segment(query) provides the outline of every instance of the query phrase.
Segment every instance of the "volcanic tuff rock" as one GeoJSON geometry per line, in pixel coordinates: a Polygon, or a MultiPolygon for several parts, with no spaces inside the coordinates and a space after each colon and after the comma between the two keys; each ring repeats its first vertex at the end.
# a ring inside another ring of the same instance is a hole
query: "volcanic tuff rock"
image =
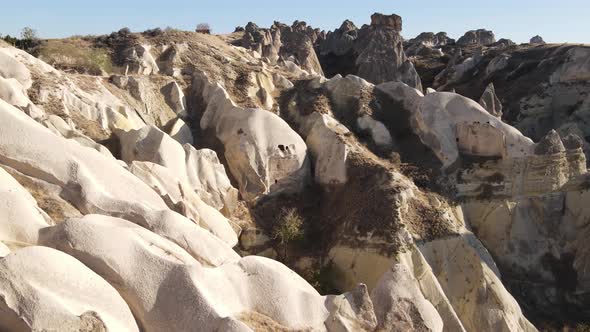
{"type": "Polygon", "coordinates": [[[296,20],[291,27],[276,22],[270,30],[253,25],[226,37],[168,30],[160,35],[123,33],[126,43],[102,46],[104,37],[97,37],[97,47],[106,47],[113,56],[128,54],[120,63],[129,75],[91,76],[61,72],[26,53],[7,46],[0,46],[0,267],[0,312],[0,329],[33,330],[60,328],[64,330],[227,331],[305,330],[324,331],[536,331],[525,316],[532,313],[555,319],[583,320],[588,314],[588,191],[583,120],[588,55],[584,46],[486,46],[486,33],[476,33],[470,46],[455,45],[443,34],[423,34],[413,41],[425,50],[411,59],[420,65],[442,63],[434,86],[440,90],[456,89],[464,95],[428,89],[424,96],[418,87],[420,79],[403,50],[400,16],[375,14],[370,25],[358,29],[349,21],[327,35],[296,20]],[[288,243],[278,241],[277,232],[287,213],[301,221],[302,238],[288,243]],[[503,121],[502,117],[534,120],[547,129],[532,140],[503,121]],[[568,106],[575,111],[547,122],[539,108],[568,106]],[[264,257],[241,257],[232,249],[239,242],[238,252],[279,258],[308,280],[299,277],[285,265],[264,257]],[[313,47],[317,49],[327,72],[364,74],[323,77],[313,47]],[[536,86],[528,91],[525,79],[536,86]]]}

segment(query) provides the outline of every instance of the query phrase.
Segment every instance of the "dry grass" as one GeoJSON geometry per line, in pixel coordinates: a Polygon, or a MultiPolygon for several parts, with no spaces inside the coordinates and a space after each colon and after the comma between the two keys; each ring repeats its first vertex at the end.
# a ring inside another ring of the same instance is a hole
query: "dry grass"
{"type": "Polygon", "coordinates": [[[255,312],[245,312],[240,315],[239,320],[245,324],[253,330],[257,332],[300,332],[298,331],[304,332],[301,330],[296,330],[290,329],[276,322],[269,317],[265,315],[255,312]]]}
{"type": "Polygon", "coordinates": [[[61,39],[49,40],[43,43],[37,50],[38,55],[40,59],[48,63],[61,70],[85,74],[100,75],[104,72],[109,73],[113,71],[113,66],[111,61],[111,57],[108,51],[104,49],[92,47],[89,41],[77,38],[71,38],[67,39],[61,39]]]}

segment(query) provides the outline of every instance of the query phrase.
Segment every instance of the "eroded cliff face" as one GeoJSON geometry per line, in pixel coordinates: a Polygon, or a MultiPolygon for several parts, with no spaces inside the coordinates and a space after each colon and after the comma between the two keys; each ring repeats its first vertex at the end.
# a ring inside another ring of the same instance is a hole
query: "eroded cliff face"
{"type": "MultiPolygon", "coordinates": [[[[0,327],[7,330],[90,329],[161,331],[333,331],[537,331],[520,308],[558,318],[587,317],[588,265],[586,196],[588,184],[583,139],[551,132],[537,143],[501,119],[501,89],[492,89],[478,102],[455,93],[430,91],[424,96],[403,52],[400,16],[373,15],[371,25],[359,29],[348,21],[336,32],[325,35],[301,22],[261,29],[252,24],[229,37],[170,31],[157,36],[133,35],[131,44],[116,44],[124,73],[100,76],[63,72],[20,50],[0,45],[0,190],[5,198],[0,206],[0,270],[1,315],[0,327]],[[313,45],[351,62],[359,75],[324,77],[313,45]],[[288,243],[280,242],[275,232],[286,209],[301,217],[302,238],[288,243]],[[50,274],[40,272],[38,261],[47,262],[50,274]],[[555,309],[556,304],[567,306],[567,314],[555,309]],[[73,279],[84,279],[88,284],[71,283],[73,279]]],[[[444,34],[419,38],[423,45],[452,43],[444,34]]],[[[571,70],[560,69],[560,78],[573,75],[571,70]]]]}

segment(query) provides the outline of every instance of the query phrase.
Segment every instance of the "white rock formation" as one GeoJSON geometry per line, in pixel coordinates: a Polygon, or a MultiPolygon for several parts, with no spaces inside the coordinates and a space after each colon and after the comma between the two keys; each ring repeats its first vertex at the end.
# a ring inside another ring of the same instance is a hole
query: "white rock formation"
{"type": "Polygon", "coordinates": [[[176,81],[173,81],[162,88],[162,93],[164,94],[166,101],[172,110],[179,116],[186,116],[187,112],[186,111],[186,100],[184,94],[182,90],[176,81]]]}
{"type": "Polygon", "coordinates": [[[196,93],[201,95],[207,107],[200,121],[200,125],[203,130],[212,129],[219,140],[225,145],[225,157],[232,174],[239,184],[239,189],[243,198],[248,201],[255,200],[263,195],[280,191],[298,191],[308,178],[310,172],[306,145],[302,138],[290,128],[284,120],[272,113],[261,109],[245,109],[237,106],[232,102],[227,93],[219,84],[212,84],[204,74],[195,74],[193,83],[196,93]]]}
{"type": "Polygon", "coordinates": [[[378,330],[383,331],[412,331],[417,330],[442,332],[444,325],[442,319],[434,306],[425,298],[420,289],[418,281],[408,267],[399,263],[395,263],[387,273],[382,278],[380,282],[372,292],[372,298],[376,311],[376,315],[379,322],[378,330]]]}
{"type": "Polygon", "coordinates": [[[157,233],[176,242],[191,254],[205,262],[212,265],[235,258],[236,254],[227,247],[223,242],[206,231],[190,222],[182,216],[170,210],[157,193],[114,161],[94,150],[82,146],[75,142],[57,136],[17,109],[0,100],[0,122],[2,126],[0,133],[0,163],[16,169],[28,175],[58,186],[62,188],[62,195],[82,213],[99,213],[124,217],[157,233]],[[207,252],[216,252],[215,256],[207,258],[207,252]]]}
{"type": "Polygon", "coordinates": [[[47,247],[29,247],[13,252],[0,260],[0,329],[6,331],[140,331],[127,305],[116,290],[103,279],[83,264],[71,256],[47,247]]]}
{"type": "Polygon", "coordinates": [[[533,154],[534,143],[528,138],[523,135],[516,129],[504,123],[499,119],[489,113],[474,101],[454,93],[442,92],[431,93],[425,96],[411,91],[413,89],[400,83],[390,82],[375,87],[395,100],[403,103],[405,108],[412,113],[411,123],[414,130],[425,144],[430,147],[440,160],[445,168],[456,162],[459,157],[460,150],[475,152],[475,156],[479,156],[478,151],[487,151],[486,146],[489,142],[503,137],[502,141],[494,143],[504,145],[502,156],[507,156],[513,158],[525,157],[533,154]],[[458,136],[458,133],[468,133],[469,131],[458,131],[458,127],[465,128],[482,125],[490,127],[490,136],[481,137],[479,132],[476,140],[471,140],[469,135],[458,136]]]}
{"type": "Polygon", "coordinates": [[[237,236],[231,225],[229,220],[226,218],[217,210],[203,202],[196,192],[184,181],[179,180],[170,169],[150,162],[142,162],[134,161],[130,166],[129,171],[138,177],[156,191],[168,205],[172,209],[184,215],[212,233],[232,247],[236,245],[238,241],[237,236]]]}
{"type": "MultiPolygon", "coordinates": [[[[243,258],[238,262],[225,264],[214,269],[204,267],[176,245],[124,220],[94,215],[77,220],[72,219],[49,229],[43,234],[45,242],[79,259],[118,288],[122,296],[126,300],[142,328],[146,331],[193,331],[196,326],[205,331],[213,331],[227,324],[227,318],[233,318],[248,323],[247,317],[255,314],[264,315],[276,322],[291,329],[316,329],[323,330],[328,326],[349,326],[348,331],[370,331],[376,323],[366,288],[355,291],[351,297],[347,295],[323,297],[301,278],[278,262],[258,257],[243,258]]],[[[333,331],[341,331],[341,328],[328,328],[333,331]]]]}
{"type": "Polygon", "coordinates": [[[309,129],[306,136],[306,142],[313,158],[314,162],[315,179],[318,183],[326,185],[332,185],[345,184],[347,181],[347,167],[346,163],[350,147],[349,148],[342,136],[348,134],[349,130],[331,117],[324,114],[314,113],[305,120],[309,129]]]}
{"type": "Polygon", "coordinates": [[[224,168],[213,151],[208,149],[198,150],[189,145],[182,145],[159,129],[153,126],[146,126],[139,130],[123,131],[116,131],[121,143],[121,158],[128,163],[135,161],[147,161],[155,163],[170,169],[174,175],[187,184],[187,188],[196,192],[203,201],[217,209],[231,213],[237,204],[237,193],[235,188],[231,185],[224,168]]]}
{"type": "Polygon", "coordinates": [[[503,286],[495,266],[492,259],[481,244],[475,243],[480,247],[475,247],[463,235],[452,239],[436,240],[420,246],[420,250],[432,268],[439,282],[461,321],[468,331],[479,331],[491,329],[495,331],[537,331],[535,327],[524,317],[516,301],[503,286]]]}

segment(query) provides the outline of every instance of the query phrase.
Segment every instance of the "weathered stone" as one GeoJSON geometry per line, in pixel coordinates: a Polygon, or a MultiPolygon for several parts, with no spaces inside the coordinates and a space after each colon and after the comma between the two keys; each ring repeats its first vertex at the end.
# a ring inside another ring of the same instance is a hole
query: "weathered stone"
{"type": "Polygon", "coordinates": [[[402,18],[399,16],[394,14],[390,15],[386,15],[379,13],[374,13],[371,17],[371,25],[376,26],[382,26],[395,29],[395,31],[400,32],[402,31],[402,18]]]}
{"type": "Polygon", "coordinates": [[[566,150],[562,141],[559,135],[555,130],[551,130],[535,147],[535,154],[540,155],[549,155],[558,153],[563,152],[566,150]]]}
{"type": "Polygon", "coordinates": [[[501,118],[502,116],[502,111],[503,107],[501,102],[499,98],[497,97],[493,83],[490,83],[486,88],[479,101],[480,105],[485,109],[492,115],[501,118]]]}
{"type": "Polygon", "coordinates": [[[184,94],[182,90],[176,81],[173,81],[161,89],[167,103],[170,107],[177,115],[182,117],[187,115],[186,108],[186,102],[184,94]]]}

